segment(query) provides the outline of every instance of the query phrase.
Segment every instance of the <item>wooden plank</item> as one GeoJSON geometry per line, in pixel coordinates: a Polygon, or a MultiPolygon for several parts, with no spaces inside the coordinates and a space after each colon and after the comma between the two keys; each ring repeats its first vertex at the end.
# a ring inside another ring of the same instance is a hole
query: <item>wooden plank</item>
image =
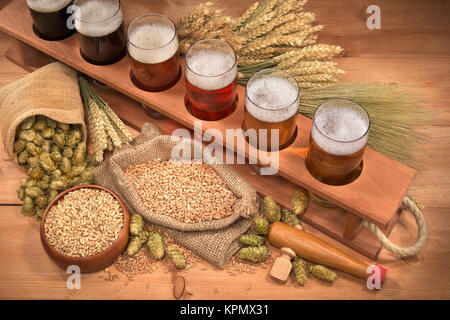
{"type": "MultiPolygon", "coordinates": [[[[402,199],[414,177],[415,171],[372,150],[368,149],[364,156],[364,169],[360,177],[352,183],[344,186],[336,187],[323,184],[312,177],[307,170],[304,161],[309,140],[310,120],[302,116],[298,116],[297,126],[299,131],[298,137],[290,147],[279,152],[279,175],[318,194],[347,210],[382,227],[386,227],[393,219],[402,199]],[[377,200],[381,198],[385,199],[381,203],[377,200]]],[[[134,86],[128,76],[129,72],[129,65],[126,58],[115,64],[108,66],[94,66],[84,61],[79,52],[76,37],[72,37],[61,41],[49,43],[40,39],[30,31],[32,25],[30,16],[26,13],[26,4],[21,2],[13,2],[4,8],[0,14],[0,28],[23,41],[89,75],[136,100],[146,104],[175,120],[179,123],[192,129],[194,125],[195,118],[191,116],[184,106],[185,87],[182,81],[169,90],[157,93],[144,92],[134,86]],[[20,24],[14,24],[12,17],[22,16],[20,24]]],[[[202,123],[204,131],[211,129],[219,129],[225,138],[225,131],[231,129],[240,129],[243,117],[243,106],[244,88],[238,87],[238,94],[241,98],[237,110],[229,117],[221,121],[202,123]]],[[[216,137],[218,141],[240,153],[247,156],[252,153],[252,147],[247,144],[233,148],[234,139],[229,141],[216,137]]],[[[129,119],[128,121],[136,126],[142,125],[142,119],[129,119]]],[[[246,141],[242,134],[237,136],[237,140],[246,141]]],[[[127,12],[127,6],[123,9],[127,12]]]]}
{"type": "MultiPolygon", "coordinates": [[[[450,283],[448,276],[441,271],[448,268],[450,223],[448,217],[448,209],[433,209],[428,212],[429,230],[432,235],[425,249],[417,257],[408,259],[397,259],[384,250],[380,255],[378,263],[388,268],[387,278],[380,291],[371,291],[367,289],[364,282],[351,276],[338,272],[339,279],[332,286],[311,277],[304,287],[299,287],[291,278],[284,286],[270,279],[267,270],[257,266],[255,274],[239,274],[226,270],[219,270],[207,263],[200,263],[180,273],[185,277],[189,294],[182,299],[291,299],[295,300],[310,299],[449,299],[450,283]]],[[[18,207],[0,206],[0,299],[172,299],[172,288],[173,270],[169,268],[168,262],[157,263],[157,269],[151,274],[137,276],[133,281],[128,281],[123,274],[118,273],[120,279],[113,281],[106,281],[101,278],[103,272],[81,275],[81,290],[69,290],[66,286],[67,274],[56,266],[44,252],[39,239],[39,225],[36,219],[22,216],[18,207]]],[[[404,245],[412,243],[416,237],[412,215],[402,215],[391,236],[394,242],[404,245]]],[[[333,245],[365,262],[371,263],[367,258],[354,252],[340,243],[331,239],[309,226],[305,226],[306,230],[320,237],[333,245]]],[[[275,258],[279,255],[279,250],[271,250],[275,258]]]]}

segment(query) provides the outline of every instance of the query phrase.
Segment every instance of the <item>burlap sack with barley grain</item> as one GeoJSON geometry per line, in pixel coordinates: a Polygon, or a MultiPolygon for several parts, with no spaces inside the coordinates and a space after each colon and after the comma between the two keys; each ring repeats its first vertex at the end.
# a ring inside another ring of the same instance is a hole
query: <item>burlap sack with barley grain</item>
{"type": "Polygon", "coordinates": [[[204,161],[215,170],[228,186],[238,199],[230,215],[222,219],[208,221],[196,223],[185,223],[168,216],[155,214],[147,209],[132,182],[125,177],[124,170],[131,165],[145,163],[157,159],[166,160],[171,159],[172,149],[177,145],[182,145],[191,150],[192,157],[203,150],[201,143],[190,139],[161,135],[154,125],[147,123],[143,126],[141,134],[130,145],[116,151],[95,169],[95,183],[113,190],[125,201],[129,209],[142,215],[148,223],[155,225],[168,233],[174,240],[220,268],[224,268],[229,260],[239,248],[239,236],[246,232],[252,224],[252,217],[259,210],[259,199],[255,190],[249,183],[235,172],[230,166],[217,163],[213,157],[207,155],[203,157],[204,161]]]}
{"type": "Polygon", "coordinates": [[[22,121],[29,117],[37,115],[42,115],[59,122],[70,124],[80,124],[82,127],[83,137],[83,141],[86,141],[86,129],[84,119],[84,110],[80,95],[77,74],[77,72],[69,67],[59,62],[54,62],[37,70],[34,72],[10,84],[0,88],[0,137],[2,141],[1,145],[2,151],[7,153],[10,160],[14,158],[13,148],[15,137],[16,129],[22,121]]]}

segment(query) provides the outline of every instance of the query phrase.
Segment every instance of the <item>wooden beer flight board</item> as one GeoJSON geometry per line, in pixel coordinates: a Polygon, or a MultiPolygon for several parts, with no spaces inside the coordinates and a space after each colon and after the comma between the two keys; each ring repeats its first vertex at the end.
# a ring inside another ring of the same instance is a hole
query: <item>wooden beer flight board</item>
{"type": "MultiPolygon", "coordinates": [[[[298,134],[294,142],[287,148],[279,152],[278,176],[274,177],[257,176],[249,174],[249,166],[235,165],[239,172],[245,176],[261,194],[272,194],[285,206],[290,207],[290,197],[297,184],[338,205],[338,208],[322,208],[312,201],[308,210],[301,219],[349,246],[374,259],[382,247],[373,236],[364,228],[358,229],[361,218],[375,223],[388,235],[397,219],[401,202],[415,176],[416,171],[369,148],[365,152],[363,159],[363,169],[361,175],[353,182],[344,186],[332,186],[321,183],[311,176],[305,166],[305,158],[309,143],[310,119],[299,114],[297,121],[298,134]]],[[[130,65],[127,57],[110,66],[96,66],[88,63],[79,55],[79,45],[75,35],[61,41],[45,41],[36,36],[32,30],[32,21],[25,1],[11,1],[0,10],[0,29],[18,40],[16,47],[11,48],[8,55],[11,60],[30,70],[50,62],[48,55],[92,77],[127,96],[109,92],[104,93],[111,106],[126,123],[138,129],[146,122],[152,121],[140,103],[144,104],[174,120],[177,124],[170,120],[156,121],[159,128],[165,133],[171,134],[173,128],[181,126],[193,129],[196,119],[186,109],[184,105],[185,85],[183,76],[175,86],[168,90],[156,93],[146,92],[135,87],[129,77],[130,65]]],[[[239,85],[238,90],[239,102],[236,111],[225,120],[210,122],[202,121],[202,130],[219,129],[225,139],[227,129],[240,129],[243,121],[245,89],[239,85]]],[[[223,144],[229,148],[234,147],[234,151],[247,157],[255,150],[244,141],[242,149],[237,142],[223,140],[223,144]]],[[[126,12],[127,1],[122,4],[126,12]]],[[[245,140],[242,134],[237,139],[245,140]]]]}

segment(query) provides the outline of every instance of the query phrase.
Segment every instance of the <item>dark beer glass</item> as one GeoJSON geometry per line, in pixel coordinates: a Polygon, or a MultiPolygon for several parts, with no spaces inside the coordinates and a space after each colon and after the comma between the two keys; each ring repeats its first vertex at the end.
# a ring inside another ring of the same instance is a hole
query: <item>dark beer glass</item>
{"type": "MultiPolygon", "coordinates": [[[[297,114],[299,103],[299,88],[293,76],[286,72],[274,69],[266,69],[256,73],[251,77],[246,86],[245,112],[243,125],[245,130],[255,129],[257,138],[256,147],[263,150],[273,151],[277,151],[284,148],[290,144],[295,137],[297,114]]],[[[250,144],[255,143],[249,140],[250,144]]]]}
{"type": "Polygon", "coordinates": [[[338,99],[329,99],[319,105],[315,112],[310,137],[310,145],[306,160],[306,165],[312,176],[324,183],[337,186],[347,184],[355,180],[360,175],[362,158],[367,144],[370,126],[370,119],[368,113],[362,106],[355,102],[347,99],[338,99]]]}
{"type": "Polygon", "coordinates": [[[98,65],[105,65],[114,63],[120,60],[126,53],[126,41],[124,28],[123,15],[119,0],[76,0],[75,3],[78,7],[75,13],[75,26],[80,44],[80,52],[83,58],[90,63],[98,65]]]}
{"type": "Polygon", "coordinates": [[[33,21],[33,31],[41,38],[47,40],[61,40],[68,37],[74,33],[74,29],[69,29],[67,25],[67,21],[71,14],[67,12],[68,7],[73,4],[73,0],[27,0],[27,4],[33,21]]]}
{"type": "Polygon", "coordinates": [[[187,50],[185,58],[185,71],[187,91],[185,98],[185,105],[192,115],[201,120],[213,121],[223,119],[232,114],[237,105],[237,70],[236,55],[234,49],[225,41],[214,39],[207,39],[195,43],[187,50]]]}
{"type": "Polygon", "coordinates": [[[128,55],[130,59],[131,69],[130,74],[132,82],[139,88],[148,91],[160,91],[165,90],[173,86],[179,79],[181,75],[181,69],[178,56],[178,41],[175,24],[166,16],[155,14],[151,14],[136,18],[128,27],[127,38],[128,55]]]}

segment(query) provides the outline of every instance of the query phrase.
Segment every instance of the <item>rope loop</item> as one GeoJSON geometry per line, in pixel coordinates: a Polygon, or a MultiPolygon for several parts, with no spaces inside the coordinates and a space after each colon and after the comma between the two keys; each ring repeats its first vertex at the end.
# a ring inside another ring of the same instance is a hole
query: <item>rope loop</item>
{"type": "Polygon", "coordinates": [[[386,249],[398,256],[403,257],[411,256],[415,255],[419,252],[426,242],[427,238],[427,229],[426,222],[424,218],[422,213],[423,207],[417,203],[414,199],[407,195],[403,199],[402,203],[405,209],[409,210],[413,215],[417,224],[418,228],[418,236],[416,242],[412,246],[406,247],[401,247],[391,242],[380,229],[374,224],[365,220],[362,221],[362,224],[368,228],[383,245],[386,249]]]}

